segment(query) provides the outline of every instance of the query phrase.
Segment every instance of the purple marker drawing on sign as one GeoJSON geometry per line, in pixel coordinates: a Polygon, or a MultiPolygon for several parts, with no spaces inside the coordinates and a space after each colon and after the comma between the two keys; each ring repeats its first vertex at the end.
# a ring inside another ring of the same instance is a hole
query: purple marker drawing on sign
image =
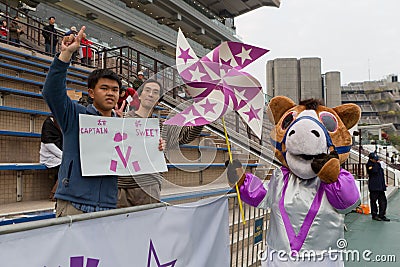
{"type": "Polygon", "coordinates": [[[119,156],[122,161],[125,168],[127,167],[127,165],[130,155],[132,147],[130,146],[128,146],[127,151],[125,157],[123,155],[121,150],[119,146],[116,146],[115,148],[119,156]]]}
{"type": "Polygon", "coordinates": [[[141,123],[140,120],[136,120],[135,123],[136,128],[137,128],[141,127],[141,123]]]}
{"type": "Polygon", "coordinates": [[[116,172],[117,165],[117,161],[113,160],[111,160],[110,166],[110,170],[116,172]]]}
{"type": "Polygon", "coordinates": [[[87,261],[86,267],[97,267],[99,263],[99,259],[88,258],[87,261]]]}
{"type": "Polygon", "coordinates": [[[126,133],[121,134],[121,132],[120,134],[119,132],[115,134],[114,139],[115,142],[120,142],[127,139],[127,137],[128,137],[126,133]]]}
{"type": "Polygon", "coordinates": [[[141,170],[141,169],[138,161],[133,161],[135,162],[132,162],[133,167],[136,173],[137,172],[141,170]]]}
{"type": "Polygon", "coordinates": [[[83,267],[84,256],[80,256],[76,257],[71,257],[70,260],[70,267],[83,267]]]}

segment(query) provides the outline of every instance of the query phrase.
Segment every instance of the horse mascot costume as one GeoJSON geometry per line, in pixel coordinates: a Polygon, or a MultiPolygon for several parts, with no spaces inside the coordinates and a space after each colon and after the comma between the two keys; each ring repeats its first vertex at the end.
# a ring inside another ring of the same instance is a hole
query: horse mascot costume
{"type": "Polygon", "coordinates": [[[341,168],[341,164],[348,158],[352,141],[351,136],[348,129],[356,125],[360,117],[360,108],[354,104],[345,104],[332,108],[325,107],[318,100],[312,99],[306,100],[297,105],[288,97],[278,96],[271,99],[268,111],[269,120],[276,125],[271,132],[271,141],[275,151],[275,157],[282,163],[282,167],[275,170],[268,184],[265,183],[251,173],[243,173],[241,163],[236,160],[228,164],[227,175],[231,185],[238,184],[242,200],[252,206],[265,209],[271,208],[269,228],[266,239],[267,250],[263,254],[263,266],[343,266],[344,262],[338,249],[337,242],[344,241],[344,214],[349,212],[360,204],[360,195],[352,174],[341,168]],[[336,251],[337,255],[330,255],[336,251]]]}

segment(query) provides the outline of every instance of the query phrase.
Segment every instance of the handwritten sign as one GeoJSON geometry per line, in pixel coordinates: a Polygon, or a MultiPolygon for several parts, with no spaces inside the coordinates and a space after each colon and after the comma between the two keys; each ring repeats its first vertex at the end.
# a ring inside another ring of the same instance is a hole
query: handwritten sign
{"type": "Polygon", "coordinates": [[[167,168],[163,152],[158,150],[160,135],[159,123],[158,119],[118,118],[92,116],[83,114],[79,114],[79,134],[80,150],[81,168],[83,176],[110,175],[128,176],[133,175],[160,172],[166,172],[167,168]]]}

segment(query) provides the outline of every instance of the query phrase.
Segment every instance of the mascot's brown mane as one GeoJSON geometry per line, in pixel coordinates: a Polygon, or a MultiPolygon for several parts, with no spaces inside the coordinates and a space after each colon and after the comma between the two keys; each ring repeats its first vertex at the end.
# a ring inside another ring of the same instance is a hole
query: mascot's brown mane
{"type": "Polygon", "coordinates": [[[317,99],[308,99],[306,100],[300,101],[299,105],[305,106],[306,110],[317,110],[319,106],[322,106],[323,104],[321,100],[317,99]]]}

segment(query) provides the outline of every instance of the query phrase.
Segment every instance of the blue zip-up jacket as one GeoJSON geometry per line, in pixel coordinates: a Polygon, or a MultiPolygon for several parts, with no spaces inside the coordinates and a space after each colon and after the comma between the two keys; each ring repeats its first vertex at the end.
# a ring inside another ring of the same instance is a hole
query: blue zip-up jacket
{"type": "Polygon", "coordinates": [[[55,196],[56,199],[60,199],[80,204],[103,208],[116,208],[117,198],[117,176],[108,176],[82,177],[79,144],[79,114],[86,114],[102,116],[92,105],[85,107],[72,101],[67,95],[66,90],[66,82],[67,70],[70,64],[60,61],[57,55],[51,65],[47,75],[42,94],[50,109],[57,121],[63,133],[64,142],[63,143],[63,155],[58,175],[59,183],[55,196]]]}

